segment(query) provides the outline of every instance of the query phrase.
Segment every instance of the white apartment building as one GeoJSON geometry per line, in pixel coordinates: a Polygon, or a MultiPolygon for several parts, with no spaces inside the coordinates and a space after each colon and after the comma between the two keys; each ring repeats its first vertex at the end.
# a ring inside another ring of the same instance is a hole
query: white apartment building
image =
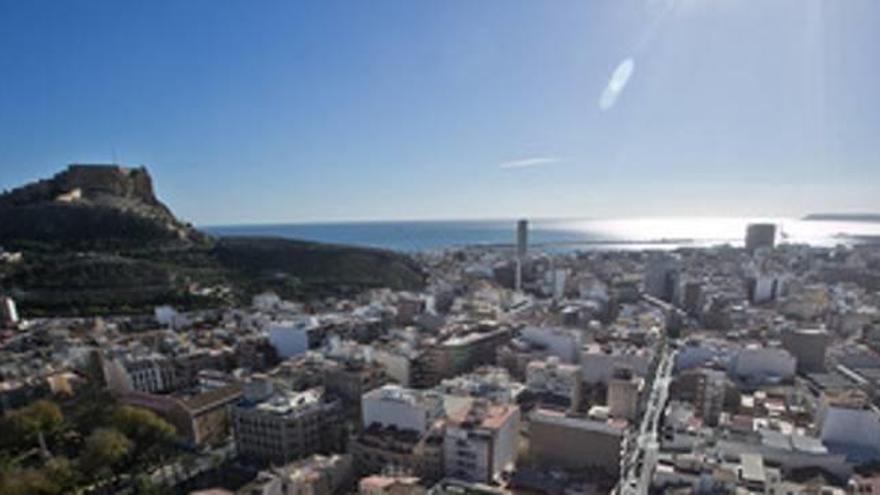
{"type": "Polygon", "coordinates": [[[305,353],[309,348],[309,334],[317,328],[318,324],[316,319],[312,317],[305,317],[300,319],[287,321],[274,322],[269,325],[268,330],[268,337],[269,341],[275,348],[282,359],[286,359],[292,357],[305,353]]]}
{"type": "Polygon", "coordinates": [[[397,385],[389,384],[364,394],[362,400],[363,427],[366,428],[373,424],[378,424],[384,427],[392,426],[400,430],[411,430],[423,434],[427,431],[435,420],[442,418],[444,413],[442,396],[435,393],[404,388],[397,385]]]}

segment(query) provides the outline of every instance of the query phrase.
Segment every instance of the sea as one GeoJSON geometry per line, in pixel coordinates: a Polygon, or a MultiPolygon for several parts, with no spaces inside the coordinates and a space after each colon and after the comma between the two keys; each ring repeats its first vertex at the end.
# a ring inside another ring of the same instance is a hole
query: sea
{"type": "MultiPolygon", "coordinates": [[[[880,245],[880,222],[812,220],[789,218],[693,217],[676,218],[583,219],[529,219],[529,247],[548,251],[674,249],[685,247],[707,247],[721,245],[743,246],[746,225],[757,222],[777,224],[777,242],[827,247],[868,243],[880,245]]],[[[477,246],[505,249],[515,245],[516,219],[496,220],[388,221],[235,225],[202,227],[214,236],[269,236],[329,243],[379,248],[405,252],[430,251],[456,247],[477,246]]]]}

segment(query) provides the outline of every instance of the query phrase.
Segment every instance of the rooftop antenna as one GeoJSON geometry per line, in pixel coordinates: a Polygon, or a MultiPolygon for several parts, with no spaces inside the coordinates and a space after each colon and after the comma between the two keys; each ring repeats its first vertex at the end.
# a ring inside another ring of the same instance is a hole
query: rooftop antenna
{"type": "Polygon", "coordinates": [[[117,155],[116,151],[115,146],[111,148],[112,158],[112,165],[117,166],[118,166],[117,155]]]}

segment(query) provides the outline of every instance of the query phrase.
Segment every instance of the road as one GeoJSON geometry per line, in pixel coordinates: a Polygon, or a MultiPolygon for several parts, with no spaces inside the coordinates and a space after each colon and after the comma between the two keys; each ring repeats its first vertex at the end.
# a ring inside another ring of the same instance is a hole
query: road
{"type": "Polygon", "coordinates": [[[623,495],[644,495],[648,492],[659,449],[659,429],[664,405],[667,399],[675,352],[668,353],[664,350],[650,391],[642,421],[637,431],[633,433],[630,439],[631,444],[626,453],[622,465],[622,473],[619,492],[623,495]]]}

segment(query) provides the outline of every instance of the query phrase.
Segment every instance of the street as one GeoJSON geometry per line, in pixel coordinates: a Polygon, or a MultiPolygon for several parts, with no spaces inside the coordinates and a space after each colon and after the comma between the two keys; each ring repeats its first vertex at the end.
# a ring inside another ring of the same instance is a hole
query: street
{"type": "Polygon", "coordinates": [[[622,475],[620,483],[620,493],[626,495],[642,495],[648,492],[659,449],[659,424],[667,398],[675,352],[667,353],[664,348],[649,395],[642,421],[634,438],[630,438],[632,443],[628,446],[626,455],[622,463],[622,475]]]}

